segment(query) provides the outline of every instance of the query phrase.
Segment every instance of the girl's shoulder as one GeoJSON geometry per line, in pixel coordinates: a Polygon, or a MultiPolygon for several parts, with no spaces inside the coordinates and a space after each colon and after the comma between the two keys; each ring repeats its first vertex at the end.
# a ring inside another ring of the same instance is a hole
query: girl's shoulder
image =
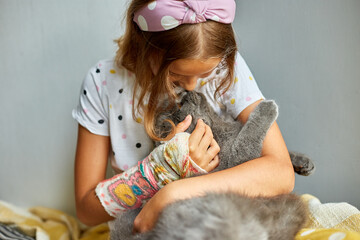
{"type": "Polygon", "coordinates": [[[125,68],[125,67],[117,65],[115,60],[113,58],[111,59],[106,59],[98,61],[89,71],[90,72],[97,78],[101,80],[104,85],[106,83],[102,81],[113,80],[124,81],[133,80],[134,76],[134,74],[125,68]]]}
{"type": "Polygon", "coordinates": [[[100,60],[89,69],[84,79],[83,88],[93,89],[101,96],[109,95],[113,95],[115,90],[120,93],[126,89],[128,91],[133,88],[133,86],[135,75],[124,67],[122,66],[118,66],[113,58],[107,59],[100,60]]]}
{"type": "Polygon", "coordinates": [[[235,61],[235,72],[238,72],[246,70],[248,68],[247,64],[242,56],[239,51],[236,52],[235,61]]]}

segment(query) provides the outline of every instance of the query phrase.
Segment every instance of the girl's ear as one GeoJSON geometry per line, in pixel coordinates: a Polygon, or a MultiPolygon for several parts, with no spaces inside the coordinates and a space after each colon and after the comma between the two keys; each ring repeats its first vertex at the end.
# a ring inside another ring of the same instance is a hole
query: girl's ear
{"type": "Polygon", "coordinates": [[[161,58],[159,56],[155,55],[151,55],[149,60],[150,64],[150,67],[154,75],[156,75],[158,73],[161,63],[161,58]]]}
{"type": "Polygon", "coordinates": [[[150,67],[152,71],[152,72],[155,76],[157,74],[159,69],[159,65],[156,61],[152,60],[150,60],[150,67]]]}

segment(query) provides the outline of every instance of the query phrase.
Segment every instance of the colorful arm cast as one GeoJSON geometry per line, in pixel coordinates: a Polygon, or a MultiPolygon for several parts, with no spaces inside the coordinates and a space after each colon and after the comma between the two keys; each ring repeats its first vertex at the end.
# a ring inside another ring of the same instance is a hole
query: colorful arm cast
{"type": "Polygon", "coordinates": [[[140,208],[159,190],[168,183],[179,179],[207,173],[194,162],[189,155],[188,142],[190,134],[186,133],[178,133],[170,140],[159,146],[152,151],[149,156],[135,166],[120,174],[116,175],[110,179],[105,180],[99,183],[96,188],[96,193],[106,211],[112,216],[116,217],[126,210],[140,208]]]}

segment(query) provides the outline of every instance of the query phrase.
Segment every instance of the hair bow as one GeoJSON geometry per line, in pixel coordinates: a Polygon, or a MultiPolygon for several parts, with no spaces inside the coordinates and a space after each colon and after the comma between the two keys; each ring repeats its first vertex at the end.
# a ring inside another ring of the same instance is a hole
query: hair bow
{"type": "Polygon", "coordinates": [[[135,13],[133,19],[142,31],[157,32],[172,29],[182,24],[191,24],[203,22],[207,20],[211,20],[227,24],[232,23],[234,19],[236,6],[235,0],[186,0],[182,1],[176,0],[155,0],[142,8],[135,13]]]}

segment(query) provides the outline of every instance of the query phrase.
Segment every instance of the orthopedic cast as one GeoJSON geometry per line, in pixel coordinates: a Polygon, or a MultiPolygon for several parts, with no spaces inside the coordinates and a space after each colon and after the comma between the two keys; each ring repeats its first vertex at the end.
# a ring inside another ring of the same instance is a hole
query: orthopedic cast
{"type": "Polygon", "coordinates": [[[135,209],[141,207],[159,190],[168,183],[179,179],[201,174],[207,173],[194,162],[189,155],[188,141],[190,135],[187,133],[178,133],[170,140],[159,146],[152,151],[149,156],[135,166],[120,174],[116,175],[112,178],[103,181],[98,184],[95,191],[103,206],[108,213],[114,217],[129,209],[135,209]]]}

